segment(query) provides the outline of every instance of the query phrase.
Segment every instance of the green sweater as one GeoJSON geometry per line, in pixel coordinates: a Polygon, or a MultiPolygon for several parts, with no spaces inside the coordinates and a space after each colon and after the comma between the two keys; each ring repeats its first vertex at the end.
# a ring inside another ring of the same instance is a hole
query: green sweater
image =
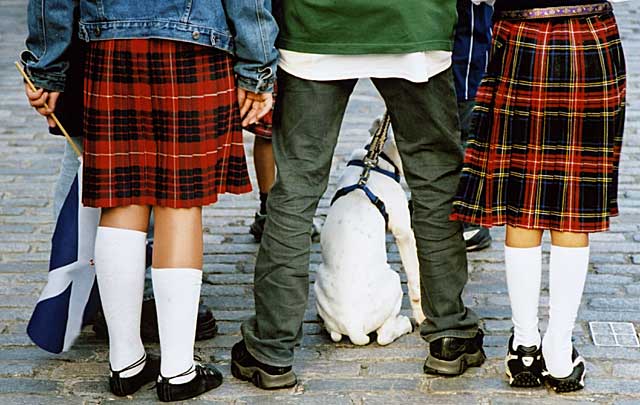
{"type": "Polygon", "coordinates": [[[282,49],[306,53],[329,54],[382,54],[405,53],[434,50],[451,50],[456,16],[456,0],[274,0],[274,11],[278,19],[280,30],[277,46],[282,49]]]}

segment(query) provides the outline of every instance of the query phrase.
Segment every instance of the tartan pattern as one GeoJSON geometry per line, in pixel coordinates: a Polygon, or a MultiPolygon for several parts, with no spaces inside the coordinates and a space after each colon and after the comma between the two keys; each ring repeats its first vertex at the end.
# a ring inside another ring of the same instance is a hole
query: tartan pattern
{"type": "MultiPolygon", "coordinates": [[[[272,110],[264,116],[261,120],[254,124],[249,126],[247,130],[252,133],[256,136],[267,139],[272,139],[273,131],[273,107],[272,110]]],[[[277,96],[277,83],[274,86],[273,100],[274,98],[274,108],[277,96]]]]}
{"type": "Polygon", "coordinates": [[[267,139],[271,139],[273,134],[272,121],[273,123],[273,110],[272,110],[264,116],[261,120],[254,124],[247,127],[247,130],[252,133],[256,136],[267,139]]]}
{"type": "Polygon", "coordinates": [[[617,200],[618,170],[624,122],[625,96],[625,63],[614,15],[608,13],[597,16],[529,21],[513,21],[499,20],[494,25],[494,37],[488,71],[480,86],[473,115],[473,127],[451,218],[488,227],[507,224],[530,229],[548,229],[571,232],[592,232],[608,230],[610,217],[618,214],[617,200]]]}
{"type": "Polygon", "coordinates": [[[94,207],[114,207],[134,204],[183,208],[207,205],[216,202],[219,193],[243,193],[251,190],[245,159],[231,56],[221,51],[206,47],[177,41],[134,39],[91,42],[87,54],[84,91],[84,161],[83,204],[94,207]]]}

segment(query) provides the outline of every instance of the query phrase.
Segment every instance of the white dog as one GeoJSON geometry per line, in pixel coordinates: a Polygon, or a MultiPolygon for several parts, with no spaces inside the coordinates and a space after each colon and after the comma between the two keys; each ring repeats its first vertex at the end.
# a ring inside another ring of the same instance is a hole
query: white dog
{"type": "MultiPolygon", "coordinates": [[[[355,345],[369,344],[369,333],[376,331],[378,344],[387,345],[400,336],[412,330],[411,321],[405,316],[399,315],[403,296],[399,274],[390,267],[387,261],[385,219],[381,210],[372,201],[362,189],[356,189],[334,200],[321,232],[321,242],[323,262],[318,269],[315,284],[317,310],[333,340],[337,342],[346,334],[355,345]]],[[[388,216],[388,228],[394,236],[407,277],[409,294],[414,320],[420,324],[425,318],[421,308],[419,270],[415,239],[411,225],[406,195],[398,180],[402,173],[401,160],[394,140],[390,131],[377,167],[388,173],[371,170],[367,185],[368,189],[384,203],[384,209],[388,216]]],[[[339,182],[338,190],[357,184],[363,168],[357,165],[367,153],[365,148],[355,151],[339,182]]],[[[374,125],[375,130],[380,125],[378,119],[374,125]]]]}

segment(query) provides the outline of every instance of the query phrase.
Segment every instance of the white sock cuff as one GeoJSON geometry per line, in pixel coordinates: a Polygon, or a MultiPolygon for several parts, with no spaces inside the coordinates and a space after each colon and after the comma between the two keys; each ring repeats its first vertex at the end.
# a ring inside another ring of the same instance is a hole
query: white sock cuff
{"type": "Polygon", "coordinates": [[[144,232],[123,228],[110,227],[104,226],[98,226],[98,232],[108,237],[113,236],[117,236],[119,241],[125,238],[135,240],[141,239],[142,241],[146,241],[147,232],[144,232]]]}
{"type": "Polygon", "coordinates": [[[551,245],[551,254],[560,255],[585,255],[583,254],[589,255],[590,250],[590,246],[582,247],[564,247],[555,245],[551,245]]]}
{"type": "Polygon", "coordinates": [[[202,283],[202,270],[198,269],[188,268],[156,268],[152,267],[151,272],[152,277],[152,281],[158,280],[162,280],[164,282],[172,282],[172,280],[176,280],[178,282],[182,282],[186,280],[192,281],[194,284],[201,285],[202,283]]]}
{"type": "Polygon", "coordinates": [[[526,248],[511,247],[505,244],[504,247],[505,255],[508,254],[531,255],[531,256],[536,255],[541,255],[542,251],[542,245],[526,248]]]}

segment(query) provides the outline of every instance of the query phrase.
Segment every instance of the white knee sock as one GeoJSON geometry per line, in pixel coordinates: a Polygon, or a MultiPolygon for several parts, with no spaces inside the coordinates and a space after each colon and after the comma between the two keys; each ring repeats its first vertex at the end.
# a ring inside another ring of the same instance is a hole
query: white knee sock
{"type": "Polygon", "coordinates": [[[202,273],[199,269],[179,268],[157,269],[152,267],[152,279],[157,311],[161,352],[161,375],[166,378],[177,376],[191,370],[191,372],[183,376],[171,379],[169,383],[176,384],[186,383],[195,377],[194,361],[193,357],[197,317],[202,279],[202,273]]]}
{"type": "Polygon", "coordinates": [[[550,292],[549,325],[543,340],[542,348],[547,368],[551,375],[558,378],[566,377],[572,373],[572,333],[580,304],[587,273],[589,260],[589,247],[568,248],[552,246],[550,260],[550,292]]]}
{"type": "MultiPolygon", "coordinates": [[[[115,371],[119,371],[131,365],[142,358],[146,354],[140,335],[141,308],[143,297],[145,265],[145,246],[146,234],[142,232],[118,228],[104,227],[98,227],[95,244],[95,268],[103,310],[109,333],[109,358],[111,369],[115,371]]],[[[138,366],[121,374],[122,377],[130,377],[141,371],[144,366],[144,362],[138,366]]]]}
{"type": "Polygon", "coordinates": [[[505,262],[507,283],[512,312],[512,320],[514,327],[513,349],[517,349],[518,345],[540,347],[540,336],[538,328],[538,311],[541,277],[541,246],[529,248],[513,248],[505,245],[505,262]]]}

